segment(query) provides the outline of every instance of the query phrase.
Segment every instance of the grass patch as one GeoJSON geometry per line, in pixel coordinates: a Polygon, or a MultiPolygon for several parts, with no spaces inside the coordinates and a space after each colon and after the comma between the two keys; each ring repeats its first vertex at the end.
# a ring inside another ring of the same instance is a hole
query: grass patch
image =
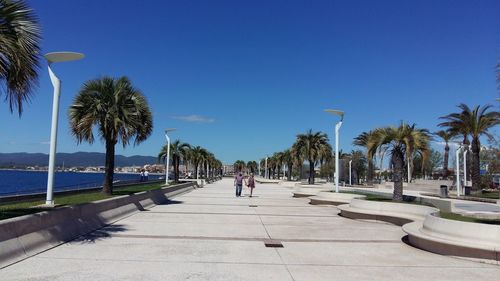
{"type": "Polygon", "coordinates": [[[492,199],[500,199],[500,192],[498,191],[483,191],[481,192],[476,194],[472,194],[472,196],[476,197],[492,199]]]}
{"type": "Polygon", "coordinates": [[[433,205],[426,203],[421,202],[419,201],[415,201],[416,197],[404,195],[403,197],[403,201],[397,201],[392,199],[392,195],[391,193],[391,197],[388,197],[377,194],[366,193],[362,192],[354,191],[341,191],[341,193],[346,193],[366,196],[365,200],[370,201],[386,202],[391,203],[397,203],[410,204],[417,205],[434,207],[433,205]]]}
{"type": "Polygon", "coordinates": [[[500,219],[481,219],[473,217],[465,216],[459,214],[446,212],[440,212],[440,217],[442,218],[459,221],[477,223],[487,224],[500,225],[500,219]]]}
{"type": "MultiPolygon", "coordinates": [[[[55,196],[56,203],[59,207],[91,202],[123,195],[131,195],[139,192],[160,189],[163,183],[153,183],[151,184],[144,184],[114,189],[113,195],[107,195],[101,192],[89,192],[67,195],[55,196]]],[[[36,206],[40,206],[46,202],[43,200],[36,200],[36,201],[13,203],[0,204],[0,220],[31,214],[39,212],[54,210],[51,208],[45,208],[41,207],[33,208],[36,206]]]]}

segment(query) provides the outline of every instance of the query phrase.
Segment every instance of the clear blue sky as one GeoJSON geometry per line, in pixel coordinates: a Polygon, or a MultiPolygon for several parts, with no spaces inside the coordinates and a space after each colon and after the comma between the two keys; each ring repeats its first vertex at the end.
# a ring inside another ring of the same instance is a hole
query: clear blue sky
{"type": "MultiPolygon", "coordinates": [[[[361,132],[377,126],[397,124],[401,119],[435,131],[438,117],[455,111],[457,103],[478,104],[494,104],[499,95],[496,89],[494,67],[500,56],[500,0],[467,1],[450,0],[408,1],[247,1],[67,1],[47,0],[29,2],[39,16],[43,29],[43,52],[60,51],[77,51],[85,53],[86,58],[80,61],[55,65],[54,70],[63,81],[58,146],[58,152],[93,151],[104,152],[102,142],[77,145],[69,132],[67,110],[82,83],[101,75],[128,76],[146,95],[154,114],[154,132],[148,140],[136,147],[118,148],[116,153],[127,155],[156,155],[164,142],[163,129],[167,127],[179,128],[171,137],[208,148],[223,162],[230,163],[237,159],[256,160],[266,155],[289,147],[297,134],[310,129],[327,132],[331,138],[335,119],[322,111],[327,107],[346,110],[345,122],[341,132],[341,144],[344,150],[350,150],[352,139],[361,132]]],[[[48,152],[52,98],[52,90],[44,61],[40,74],[40,85],[35,96],[21,117],[9,113],[7,103],[0,103],[0,152],[48,152]]]]}

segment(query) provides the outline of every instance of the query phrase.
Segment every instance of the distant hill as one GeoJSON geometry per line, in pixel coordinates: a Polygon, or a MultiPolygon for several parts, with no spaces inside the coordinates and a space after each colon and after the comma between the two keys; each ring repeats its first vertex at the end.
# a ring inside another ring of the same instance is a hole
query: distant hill
{"type": "MultiPolygon", "coordinates": [[[[64,161],[64,167],[91,166],[104,166],[105,162],[105,153],[87,152],[77,152],[75,153],[56,153],[56,166],[62,166],[64,161]]],[[[16,165],[21,166],[47,166],[48,164],[49,155],[41,153],[0,153],[0,166],[12,166],[16,165]]],[[[115,155],[115,167],[132,166],[142,166],[148,164],[157,164],[157,158],[150,156],[131,156],[115,155]]]]}

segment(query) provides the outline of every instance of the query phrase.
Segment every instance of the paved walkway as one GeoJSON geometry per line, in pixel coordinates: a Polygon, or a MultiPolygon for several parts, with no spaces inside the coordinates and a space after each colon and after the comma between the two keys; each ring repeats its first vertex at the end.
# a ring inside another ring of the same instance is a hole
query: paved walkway
{"type": "Polygon", "coordinates": [[[337,216],[338,210],[332,206],[313,206],[308,204],[308,199],[292,198],[289,189],[276,185],[257,185],[255,197],[235,198],[231,180],[227,179],[175,198],[176,204],[157,206],[149,210],[133,215],[91,235],[63,245],[11,266],[0,271],[0,280],[232,280],[449,280],[493,280],[500,275],[500,267],[432,254],[409,246],[400,241],[404,235],[400,227],[382,223],[350,220],[337,216]],[[281,241],[285,248],[266,248],[263,242],[270,238],[281,241]]]}

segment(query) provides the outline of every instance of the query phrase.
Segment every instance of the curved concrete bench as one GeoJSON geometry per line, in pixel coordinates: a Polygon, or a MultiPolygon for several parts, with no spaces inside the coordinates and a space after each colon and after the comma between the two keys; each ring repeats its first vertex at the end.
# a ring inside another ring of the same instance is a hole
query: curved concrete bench
{"type": "Polygon", "coordinates": [[[268,179],[259,178],[255,178],[255,181],[258,183],[266,184],[267,183],[273,184],[277,184],[281,181],[280,180],[268,179]]]}
{"type": "Polygon", "coordinates": [[[93,202],[62,207],[52,210],[13,218],[0,221],[0,268],[4,267],[37,254],[91,232],[138,212],[152,207],[158,204],[167,203],[171,197],[188,192],[196,188],[195,183],[185,183],[156,190],[146,191],[131,195],[126,195],[93,202]]]}
{"type": "Polygon", "coordinates": [[[348,218],[357,219],[366,219],[383,221],[395,224],[400,226],[415,221],[423,221],[428,214],[437,213],[439,210],[435,208],[426,206],[399,203],[372,201],[357,199],[352,199],[351,204],[341,205],[337,207],[341,210],[340,215],[348,218]]]}
{"type": "Polygon", "coordinates": [[[278,184],[282,186],[287,187],[293,188],[294,187],[298,184],[299,184],[299,182],[293,181],[280,181],[278,184]]]}
{"type": "Polygon", "coordinates": [[[428,215],[423,222],[419,221],[407,224],[403,226],[403,231],[408,234],[408,240],[411,245],[432,252],[440,254],[483,259],[494,261],[500,265],[500,225],[495,225],[457,221],[438,217],[434,215],[428,215]]]}
{"type": "Polygon", "coordinates": [[[309,197],[310,201],[310,204],[315,205],[334,205],[349,204],[352,200],[353,199],[362,199],[367,197],[364,195],[344,193],[339,193],[322,191],[324,192],[318,192],[316,196],[309,197]]]}
{"type": "Polygon", "coordinates": [[[328,189],[320,188],[297,188],[291,193],[293,193],[293,197],[299,198],[304,197],[308,197],[317,195],[319,192],[328,191],[328,189]]]}

